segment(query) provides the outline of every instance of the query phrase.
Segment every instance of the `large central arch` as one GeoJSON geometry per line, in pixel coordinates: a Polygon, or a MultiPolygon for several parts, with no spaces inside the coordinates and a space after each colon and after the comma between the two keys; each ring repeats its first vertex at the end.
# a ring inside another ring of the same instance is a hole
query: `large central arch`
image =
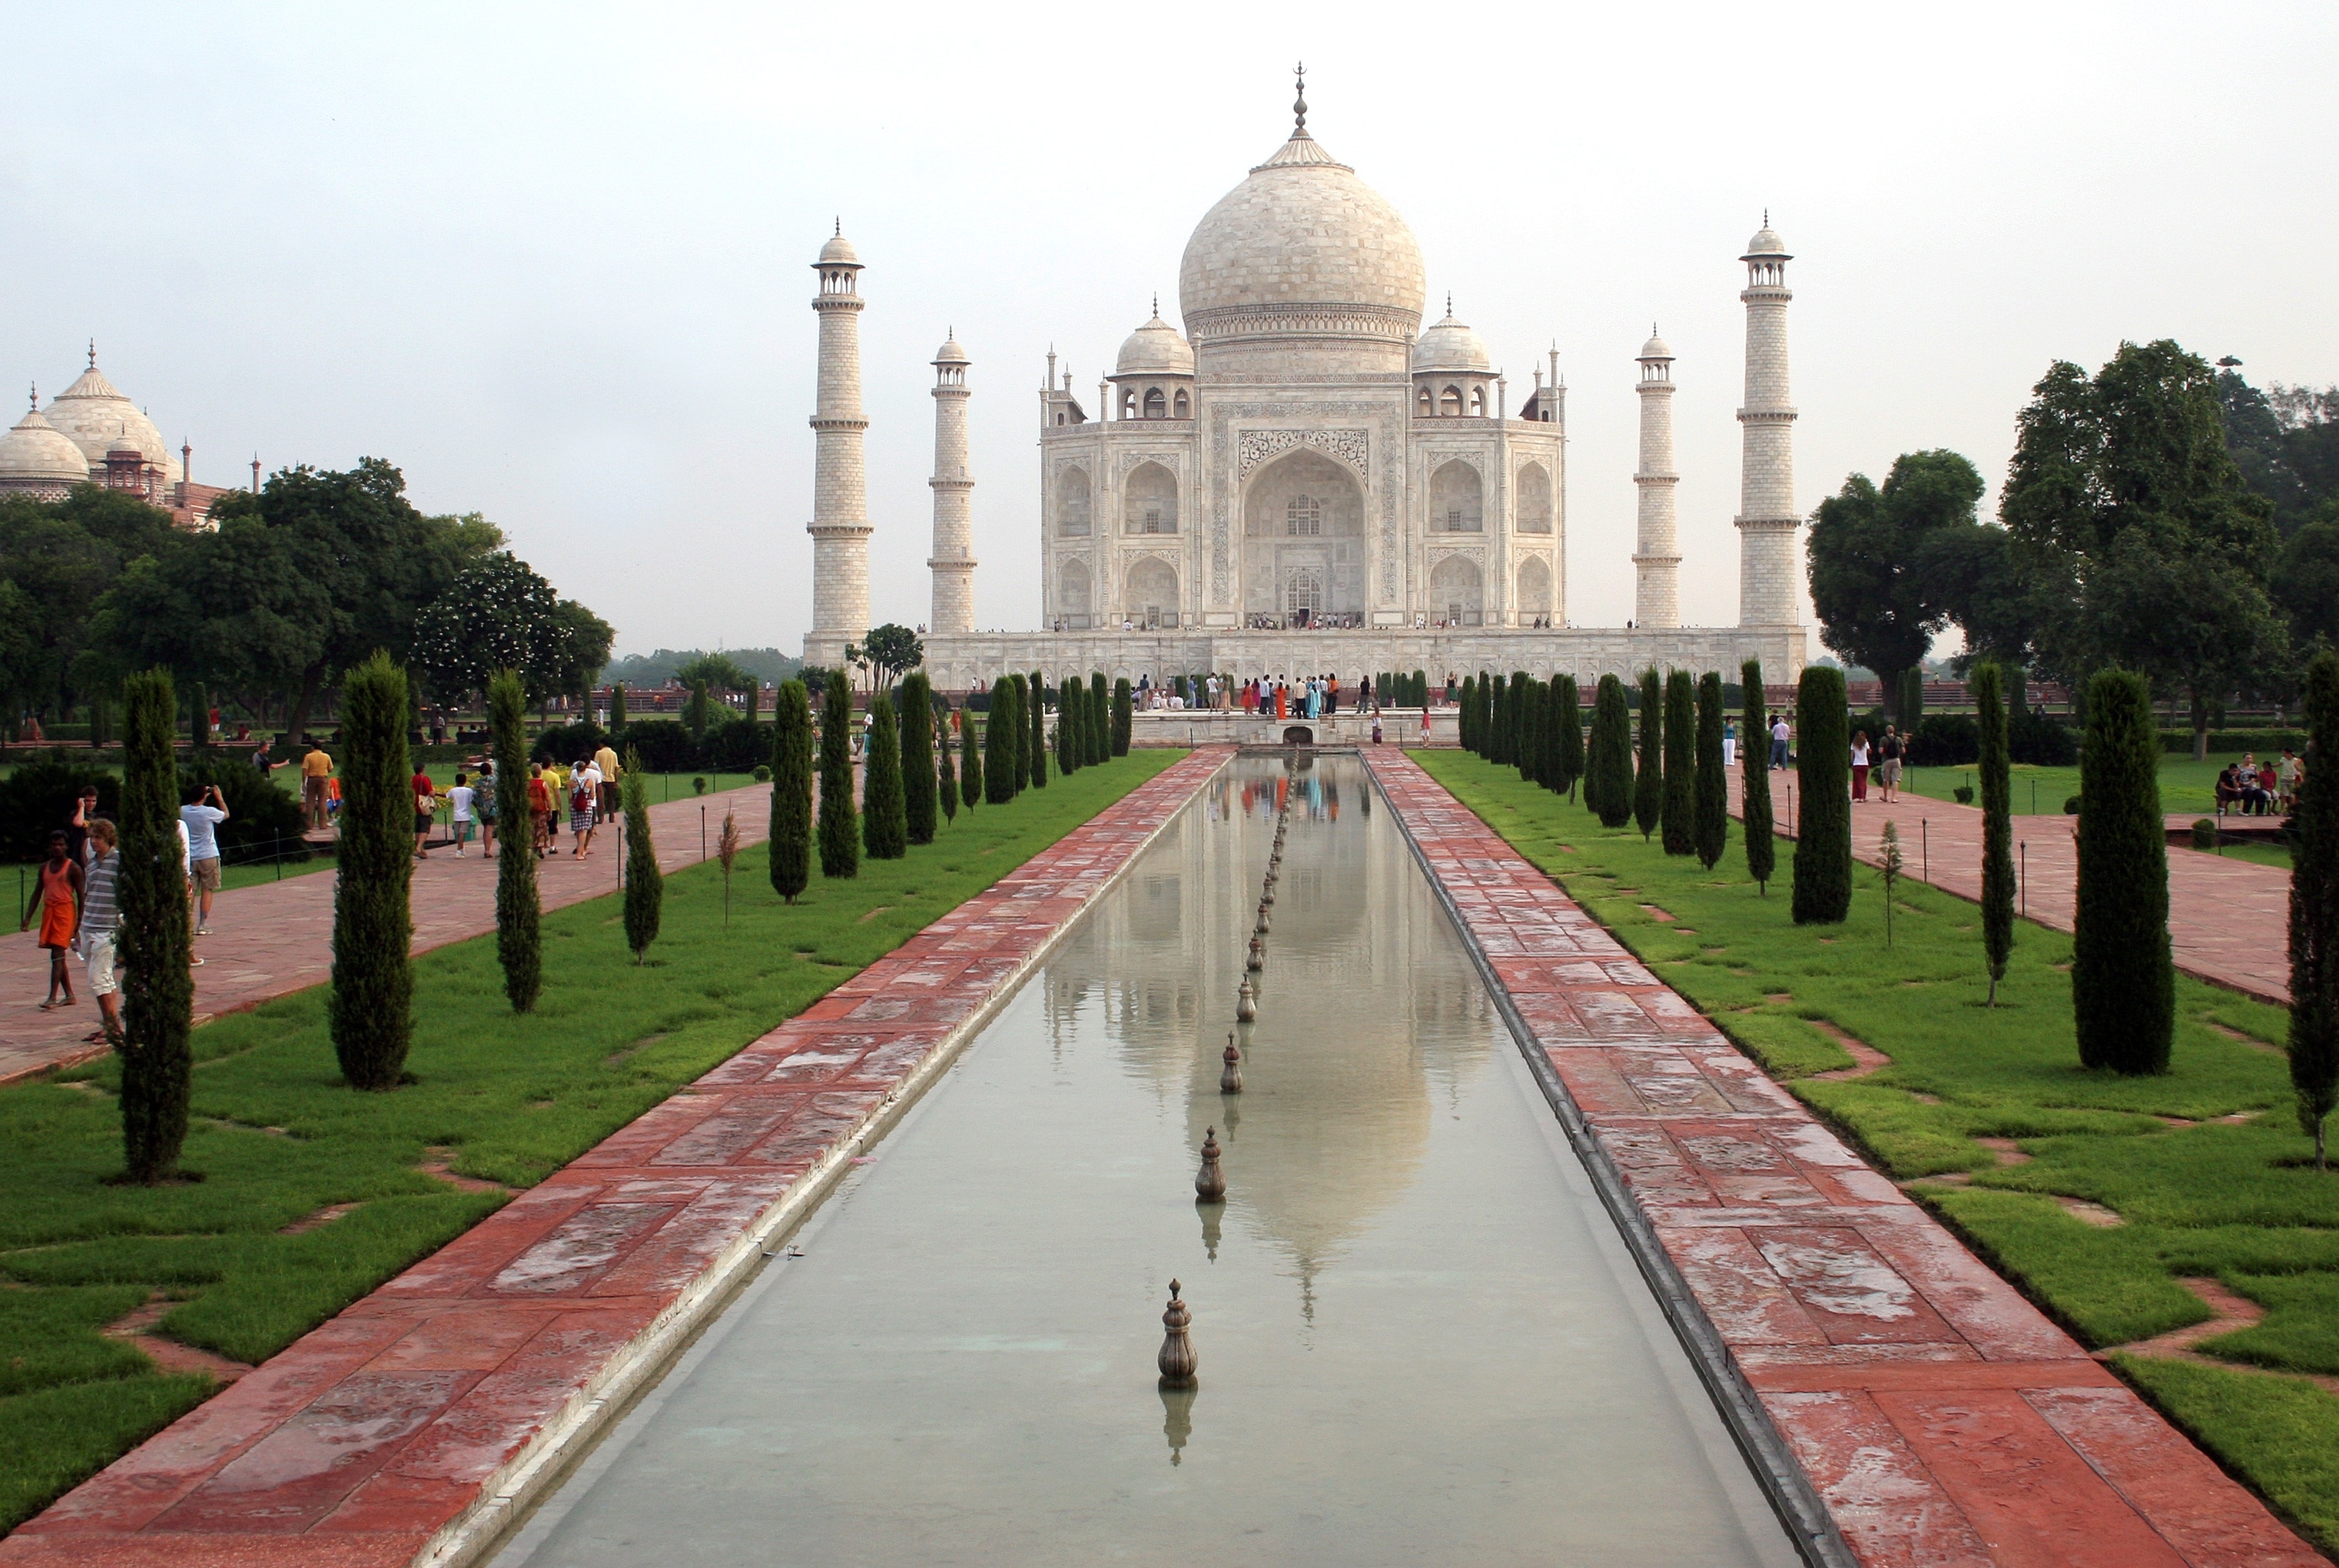
{"type": "Polygon", "coordinates": [[[1303,446],[1257,469],[1245,487],[1241,602],[1246,624],[1258,616],[1280,620],[1289,615],[1288,587],[1302,576],[1320,586],[1311,608],[1316,615],[1363,615],[1367,603],[1368,557],[1365,534],[1366,494],[1350,468],[1303,446]]]}

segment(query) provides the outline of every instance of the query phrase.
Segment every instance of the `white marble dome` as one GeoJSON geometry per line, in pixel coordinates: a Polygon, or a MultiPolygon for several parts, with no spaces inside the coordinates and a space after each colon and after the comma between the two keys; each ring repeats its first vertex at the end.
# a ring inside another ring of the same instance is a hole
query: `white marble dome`
{"type": "Polygon", "coordinates": [[[1155,315],[1124,340],[1117,358],[1115,374],[1122,376],[1155,375],[1189,377],[1196,371],[1193,349],[1184,337],[1160,318],[1157,308],[1155,315]]]}
{"type": "Polygon", "coordinates": [[[1453,316],[1450,305],[1446,318],[1421,334],[1411,352],[1411,370],[1416,374],[1450,372],[1492,374],[1491,354],[1476,332],[1453,316]]]}
{"type": "Polygon", "coordinates": [[[1760,258],[1776,258],[1780,260],[1791,260],[1781,237],[1769,225],[1766,216],[1763,225],[1749,241],[1746,252],[1741,259],[1749,261],[1760,258]]]}
{"type": "Polygon", "coordinates": [[[823,265],[842,265],[859,266],[857,253],[851,242],[843,237],[840,231],[824,243],[819,256],[819,263],[823,265]]]}
{"type": "Polygon", "coordinates": [[[953,336],[943,344],[931,362],[937,366],[949,365],[967,365],[972,363],[971,359],[953,336]]]}
{"type": "Polygon", "coordinates": [[[92,467],[103,467],[108,451],[127,446],[136,450],[173,482],[181,478],[179,462],[148,417],[114,387],[94,363],[43,411],[48,423],[71,439],[92,467]]]}
{"type": "Polygon", "coordinates": [[[1643,346],[1637,358],[1643,360],[1671,360],[1674,358],[1668,344],[1653,331],[1651,338],[1643,346]]]}
{"type": "Polygon", "coordinates": [[[90,476],[89,463],[74,441],[52,425],[36,408],[29,410],[15,426],[0,438],[0,484],[35,485],[69,485],[86,481],[90,476]]]}
{"type": "Polygon", "coordinates": [[[1345,307],[1364,336],[1414,336],[1426,292],[1425,270],[1418,242],[1396,210],[1301,130],[1215,205],[1194,230],[1180,263],[1180,302],[1188,330],[1199,339],[1245,336],[1242,317],[1259,317],[1262,336],[1282,329],[1272,320],[1312,308],[1337,319],[1345,307]],[[1363,326],[1377,316],[1382,330],[1363,326]]]}

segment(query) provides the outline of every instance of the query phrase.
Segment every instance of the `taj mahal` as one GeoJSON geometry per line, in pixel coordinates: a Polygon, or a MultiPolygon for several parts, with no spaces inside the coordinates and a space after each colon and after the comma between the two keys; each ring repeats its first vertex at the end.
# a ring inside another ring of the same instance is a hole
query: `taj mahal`
{"type": "MultiPolygon", "coordinates": [[[[1517,670],[1590,680],[1653,666],[1728,670],[1758,656],[1771,682],[1792,681],[1806,659],[1798,605],[1800,517],[1793,498],[1784,244],[1765,221],[1742,258],[1748,270],[1738,626],[1683,628],[1678,607],[1671,349],[1653,333],[1638,355],[1640,425],[1635,612],[1624,628],[1579,628],[1568,619],[1565,395],[1554,350],[1518,401],[1480,336],[1452,313],[1424,330],[1427,277],[1420,247],[1400,213],[1308,133],[1303,92],[1289,138],[1201,218],[1179,266],[1179,327],[1154,314],[1127,338],[1090,405],[1051,350],[1038,395],[1043,628],[1016,635],[972,630],[969,356],[953,337],[934,356],[935,452],[927,671],[938,687],[961,690],[1011,671],[1101,670],[1118,676],[1337,674],[1345,685],[1379,671],[1517,670]]],[[[834,666],[870,626],[858,327],[862,261],[839,226],[819,253],[814,608],[805,661],[834,666]]]]}

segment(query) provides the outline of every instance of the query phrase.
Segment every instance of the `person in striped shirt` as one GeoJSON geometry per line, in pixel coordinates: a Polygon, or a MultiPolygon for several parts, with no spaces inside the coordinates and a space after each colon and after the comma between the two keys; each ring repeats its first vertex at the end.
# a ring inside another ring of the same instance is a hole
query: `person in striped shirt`
{"type": "Polygon", "coordinates": [[[91,853],[84,883],[79,947],[101,1014],[101,1028],[85,1038],[91,1042],[119,1045],[122,1038],[115,948],[119,920],[116,892],[121,862],[115,823],[105,818],[94,818],[87,823],[91,853]]]}

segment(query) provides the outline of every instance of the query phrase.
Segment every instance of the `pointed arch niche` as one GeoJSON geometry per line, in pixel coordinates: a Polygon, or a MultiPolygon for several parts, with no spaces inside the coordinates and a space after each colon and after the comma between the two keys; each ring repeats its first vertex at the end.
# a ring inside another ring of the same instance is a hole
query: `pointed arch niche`
{"type": "Polygon", "coordinates": [[[1540,463],[1530,462],[1522,466],[1518,471],[1516,488],[1517,530],[1523,534],[1548,535],[1554,532],[1553,487],[1548,470],[1540,463]]]}
{"type": "Polygon", "coordinates": [[[1366,493],[1354,470],[1311,448],[1299,447],[1257,468],[1247,482],[1243,503],[1244,532],[1242,604],[1245,616],[1282,619],[1291,615],[1289,586],[1303,577],[1315,586],[1312,594],[1302,594],[1309,617],[1362,616],[1366,607],[1367,551],[1365,537],[1366,493]]]}
{"type": "Polygon", "coordinates": [[[1130,535],[1175,534],[1179,533],[1179,488],[1174,475],[1160,463],[1147,461],[1131,469],[1124,483],[1124,530],[1130,535]]]}

